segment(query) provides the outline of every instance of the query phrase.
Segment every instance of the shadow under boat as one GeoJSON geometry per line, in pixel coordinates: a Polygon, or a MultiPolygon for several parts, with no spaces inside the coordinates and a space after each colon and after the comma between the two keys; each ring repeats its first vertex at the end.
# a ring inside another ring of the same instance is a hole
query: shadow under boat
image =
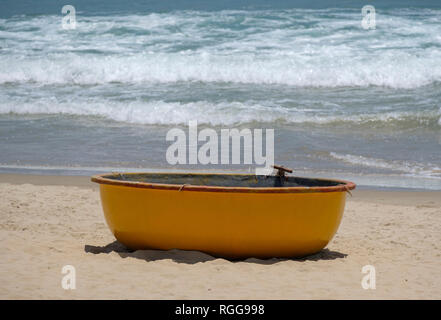
{"type": "Polygon", "coordinates": [[[285,261],[300,261],[298,262],[342,259],[347,257],[347,254],[342,253],[325,248],[314,254],[297,258],[281,258],[259,259],[255,258],[239,259],[227,259],[220,257],[218,258],[199,251],[191,251],[175,249],[169,250],[158,250],[154,249],[142,250],[131,250],[118,241],[115,241],[104,246],[85,245],[84,250],[86,253],[99,254],[107,254],[115,252],[122,258],[135,258],[149,262],[161,260],[171,260],[177,263],[194,264],[201,262],[206,262],[218,259],[223,259],[233,263],[242,262],[259,264],[264,265],[269,265],[285,261]]]}

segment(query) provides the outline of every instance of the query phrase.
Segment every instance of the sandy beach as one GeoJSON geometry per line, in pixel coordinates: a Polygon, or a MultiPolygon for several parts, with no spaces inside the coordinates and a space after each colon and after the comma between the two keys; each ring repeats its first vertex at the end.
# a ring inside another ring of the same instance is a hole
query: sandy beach
{"type": "Polygon", "coordinates": [[[245,299],[392,299],[396,298],[441,299],[441,231],[441,192],[425,192],[356,190],[348,200],[342,224],[332,242],[318,254],[301,259],[275,259],[265,260],[251,259],[235,261],[214,258],[201,252],[140,250],[131,252],[118,243],[107,228],[101,208],[98,186],[90,183],[88,177],[73,177],[0,174],[0,236],[2,244],[0,252],[0,299],[245,299]],[[76,290],[64,290],[61,285],[62,269],[66,265],[73,265],[76,271],[76,290]],[[376,272],[376,289],[364,290],[360,284],[363,277],[361,270],[364,265],[374,265],[376,272]]]}

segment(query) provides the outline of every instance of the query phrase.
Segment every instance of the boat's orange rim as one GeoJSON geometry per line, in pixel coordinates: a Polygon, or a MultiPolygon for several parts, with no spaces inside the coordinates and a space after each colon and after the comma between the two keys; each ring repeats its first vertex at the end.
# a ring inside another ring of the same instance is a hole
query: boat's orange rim
{"type": "MultiPolygon", "coordinates": [[[[349,181],[332,179],[312,178],[297,177],[299,178],[335,182],[339,183],[339,185],[326,187],[226,187],[179,184],[170,184],[154,183],[131,181],[117,180],[106,178],[104,176],[131,175],[138,175],[144,173],[136,172],[132,173],[110,173],[91,176],[91,181],[100,184],[129,187],[151,189],[165,190],[188,191],[211,192],[224,192],[247,193],[310,193],[333,192],[340,192],[352,190],[356,187],[355,183],[349,181]]],[[[246,176],[250,174],[220,173],[211,173],[208,175],[223,175],[246,176]]],[[[162,173],[149,172],[144,174],[178,175],[183,173],[162,173]]],[[[191,175],[207,175],[207,173],[185,173],[191,175]]]]}

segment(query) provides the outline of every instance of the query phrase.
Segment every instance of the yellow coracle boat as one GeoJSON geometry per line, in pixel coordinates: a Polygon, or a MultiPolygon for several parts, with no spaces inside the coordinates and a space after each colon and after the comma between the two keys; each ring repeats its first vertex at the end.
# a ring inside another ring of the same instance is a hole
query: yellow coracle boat
{"type": "Polygon", "coordinates": [[[99,183],[102,203],[106,220],[112,232],[119,242],[132,249],[172,249],[197,250],[217,256],[232,258],[256,257],[260,258],[277,257],[300,257],[317,252],[326,246],[337,230],[343,214],[347,190],[355,189],[355,183],[336,180],[315,179],[286,176],[281,168],[278,176],[261,176],[241,174],[124,173],[97,175],[92,177],[92,181],[99,183]]]}

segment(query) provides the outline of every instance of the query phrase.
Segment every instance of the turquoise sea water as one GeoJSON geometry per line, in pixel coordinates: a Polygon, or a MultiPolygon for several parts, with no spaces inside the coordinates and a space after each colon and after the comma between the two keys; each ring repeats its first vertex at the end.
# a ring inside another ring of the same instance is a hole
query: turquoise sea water
{"type": "MultiPolygon", "coordinates": [[[[364,185],[441,189],[441,3],[437,1],[393,1],[371,2],[376,8],[376,30],[366,30],[361,27],[361,7],[366,3],[354,1],[331,2],[245,1],[144,1],[123,2],[117,1],[70,1],[76,7],[77,27],[74,31],[61,29],[63,1],[0,1],[0,172],[46,172],[87,174],[91,172],[115,170],[176,169],[166,163],[165,154],[169,143],[164,140],[169,128],[178,127],[184,129],[189,120],[197,120],[201,128],[275,128],[275,162],[294,168],[298,174],[347,178],[364,185]]],[[[233,168],[222,166],[209,166],[212,170],[233,168]]],[[[190,169],[208,169],[202,165],[190,169]]]]}

